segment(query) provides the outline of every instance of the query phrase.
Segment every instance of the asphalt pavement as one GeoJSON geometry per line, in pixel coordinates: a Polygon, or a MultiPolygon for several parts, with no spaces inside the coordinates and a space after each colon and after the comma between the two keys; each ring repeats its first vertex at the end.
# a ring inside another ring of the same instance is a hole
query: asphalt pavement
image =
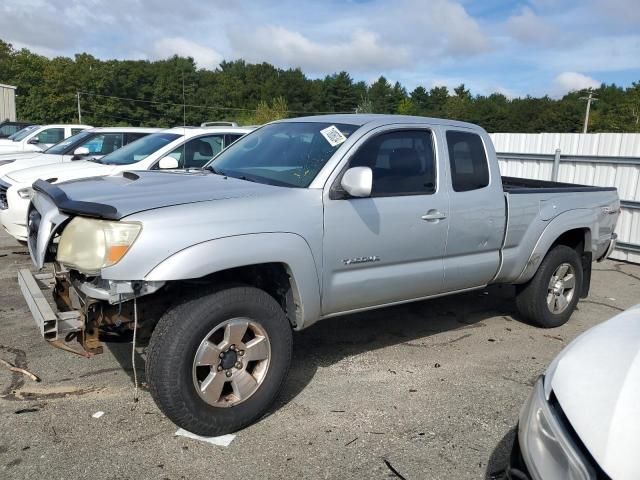
{"type": "MultiPolygon", "coordinates": [[[[142,383],[139,403],[134,403],[130,344],[108,344],[103,354],[87,359],[50,347],[40,336],[17,285],[17,268],[31,266],[26,249],[1,232],[0,237],[0,358],[39,376],[40,383],[0,365],[0,479],[145,479],[398,478],[393,469],[406,479],[480,479],[501,476],[518,413],[533,384],[556,354],[578,334],[640,301],[640,266],[613,261],[595,265],[590,296],[582,302],[566,326],[543,331],[516,320],[512,289],[506,286],[323,321],[294,336],[294,364],[284,393],[265,419],[238,433],[227,448],[175,435],[178,428],[160,413],[142,383]]],[[[144,355],[138,355],[138,377],[144,381],[144,355]]]]}

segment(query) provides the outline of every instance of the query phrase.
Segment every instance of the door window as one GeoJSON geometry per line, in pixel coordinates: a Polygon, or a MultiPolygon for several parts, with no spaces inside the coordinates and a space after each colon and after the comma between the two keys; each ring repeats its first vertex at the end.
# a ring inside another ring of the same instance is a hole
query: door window
{"type": "Polygon", "coordinates": [[[464,192],[483,188],[489,185],[489,173],[487,159],[483,143],[479,135],[473,133],[458,131],[447,131],[446,136],[448,147],[453,189],[457,192],[464,192]]]}
{"type": "Polygon", "coordinates": [[[36,135],[39,144],[56,144],[64,139],[64,128],[50,128],[42,131],[36,135]]]}
{"type": "Polygon", "coordinates": [[[0,137],[7,137],[14,134],[22,128],[20,125],[12,124],[5,124],[7,125],[2,125],[0,128],[0,137]]]}
{"type": "Polygon", "coordinates": [[[169,154],[177,160],[180,168],[201,168],[223,149],[223,145],[224,135],[213,135],[195,138],[189,141],[177,148],[169,154]]]}
{"type": "Polygon", "coordinates": [[[371,196],[392,196],[430,194],[434,193],[436,184],[435,159],[431,132],[427,130],[403,130],[381,134],[367,141],[356,153],[350,162],[350,167],[362,166],[371,167],[373,174],[373,183],[371,196]]]}
{"type": "Polygon", "coordinates": [[[122,147],[123,143],[123,133],[104,133],[96,135],[87,142],[83,143],[80,147],[86,147],[92,155],[106,155],[122,147]]]}

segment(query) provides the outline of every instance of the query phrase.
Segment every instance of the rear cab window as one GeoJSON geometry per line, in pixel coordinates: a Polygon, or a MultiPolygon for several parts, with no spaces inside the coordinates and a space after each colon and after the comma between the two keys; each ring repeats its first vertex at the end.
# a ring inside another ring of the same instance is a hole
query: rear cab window
{"type": "Polygon", "coordinates": [[[482,140],[478,134],[463,131],[447,130],[446,136],[451,173],[451,178],[453,190],[457,192],[465,192],[484,188],[488,186],[490,180],[487,155],[482,140]]]}

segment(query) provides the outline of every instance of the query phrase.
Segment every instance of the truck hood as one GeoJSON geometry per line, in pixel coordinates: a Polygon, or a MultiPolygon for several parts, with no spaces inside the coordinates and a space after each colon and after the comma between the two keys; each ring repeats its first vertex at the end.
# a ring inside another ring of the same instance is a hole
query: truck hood
{"type": "Polygon", "coordinates": [[[108,175],[114,171],[115,166],[111,165],[105,165],[90,161],[80,160],[62,164],[55,163],[18,170],[7,175],[7,178],[13,183],[30,184],[39,179],[49,180],[53,178],[57,182],[81,178],[104,175],[108,175]]]}
{"type": "Polygon", "coordinates": [[[547,375],[551,377],[551,387],[561,407],[577,434],[597,462],[611,478],[623,480],[640,478],[640,457],[638,453],[638,440],[640,436],[640,304],[583,333],[559,354],[550,367],[547,375]]]}
{"type": "Polygon", "coordinates": [[[83,214],[112,219],[119,219],[138,212],[189,203],[263,195],[272,192],[282,190],[282,187],[260,184],[201,171],[181,172],[155,171],[136,171],[95,178],[87,178],[54,185],[39,182],[35,187],[52,198],[60,210],[81,215],[83,214]]]}

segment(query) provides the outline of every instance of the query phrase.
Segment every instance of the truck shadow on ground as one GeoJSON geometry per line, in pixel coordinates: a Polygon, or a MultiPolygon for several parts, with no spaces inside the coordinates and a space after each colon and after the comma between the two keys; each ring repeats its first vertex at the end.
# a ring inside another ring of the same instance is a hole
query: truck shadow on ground
{"type": "MultiPolygon", "coordinates": [[[[426,348],[443,343],[430,337],[446,332],[460,332],[452,338],[448,338],[444,343],[452,343],[471,335],[487,326],[486,321],[497,317],[509,321],[518,320],[515,310],[515,287],[498,285],[481,290],[430,300],[412,303],[323,320],[303,331],[294,333],[293,357],[289,376],[281,394],[266,416],[272,414],[296,398],[312,380],[320,367],[328,367],[349,358],[367,352],[404,344],[409,347],[426,348]]],[[[512,431],[505,436],[492,454],[486,472],[486,478],[499,478],[508,461],[508,450],[511,446],[512,431]]],[[[109,343],[107,347],[133,382],[133,374],[130,343],[109,343]]],[[[144,355],[136,355],[136,369],[141,388],[145,389],[144,355]]],[[[382,363],[378,367],[386,371],[388,367],[382,363]]]]}
{"type": "MultiPolygon", "coordinates": [[[[323,320],[309,328],[294,334],[294,347],[292,363],[288,380],[274,411],[291,401],[310,383],[319,367],[327,367],[346,359],[363,353],[401,344],[406,344],[410,347],[430,348],[430,337],[445,332],[460,331],[462,335],[472,335],[474,330],[485,327],[485,320],[495,317],[503,317],[510,321],[515,313],[514,288],[510,286],[494,286],[487,289],[436,299],[412,303],[323,320]]],[[[460,340],[458,336],[447,341],[452,342],[460,340]]],[[[381,363],[380,368],[386,371],[387,367],[381,363]]]]}
{"type": "MultiPolygon", "coordinates": [[[[466,293],[379,309],[323,320],[303,331],[294,333],[293,357],[288,379],[280,396],[270,413],[289,403],[310,383],[319,367],[327,367],[346,359],[363,353],[401,344],[429,348],[428,338],[444,332],[459,331],[471,335],[475,329],[486,327],[485,320],[496,317],[502,317],[509,321],[516,317],[513,286],[498,285],[466,293]]],[[[133,372],[131,358],[131,344],[127,342],[108,342],[109,350],[133,382],[133,372]]],[[[136,358],[136,370],[140,383],[145,381],[144,356],[137,353],[136,358]]],[[[458,336],[449,342],[458,341],[458,336]]],[[[380,365],[386,371],[386,365],[380,365]]]]}

